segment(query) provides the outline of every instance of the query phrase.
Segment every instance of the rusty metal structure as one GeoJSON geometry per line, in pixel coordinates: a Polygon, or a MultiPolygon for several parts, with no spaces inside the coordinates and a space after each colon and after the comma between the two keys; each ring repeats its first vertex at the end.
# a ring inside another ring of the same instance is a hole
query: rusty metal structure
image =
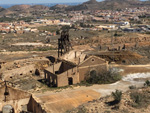
{"type": "Polygon", "coordinates": [[[69,37],[69,31],[68,30],[64,30],[61,32],[61,36],[58,40],[58,58],[61,54],[61,56],[66,53],[72,49],[71,43],[69,37]]]}

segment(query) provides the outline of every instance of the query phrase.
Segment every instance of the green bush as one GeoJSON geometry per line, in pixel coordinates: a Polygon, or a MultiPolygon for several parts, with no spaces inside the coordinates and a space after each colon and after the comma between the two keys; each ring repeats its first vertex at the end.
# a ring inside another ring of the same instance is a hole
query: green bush
{"type": "Polygon", "coordinates": [[[146,82],[145,80],[144,86],[150,86],[150,81],[148,79],[146,82]]]}
{"type": "Polygon", "coordinates": [[[114,106],[113,108],[110,108],[116,110],[119,109],[119,105],[118,104],[119,104],[122,98],[122,91],[116,90],[115,92],[112,92],[112,94],[111,94],[113,97],[115,99],[113,101],[106,102],[107,105],[109,105],[109,106],[114,106]],[[114,105],[115,105],[115,106],[114,105]]]}
{"type": "Polygon", "coordinates": [[[132,93],[131,91],[130,97],[133,101],[134,102],[130,105],[133,107],[138,108],[147,107],[150,103],[150,99],[149,92],[143,92],[133,91],[132,93]]]}
{"type": "Polygon", "coordinates": [[[142,101],[143,97],[140,93],[134,92],[135,93],[131,93],[130,96],[134,103],[133,102],[132,107],[137,107],[141,106],[141,103],[143,100],[142,101]]]}
{"type": "Polygon", "coordinates": [[[114,101],[115,101],[119,103],[121,101],[122,95],[122,91],[117,90],[114,92],[112,92],[112,97],[113,95],[114,101]]]}
{"type": "Polygon", "coordinates": [[[113,83],[119,80],[121,80],[122,76],[117,72],[110,70],[108,71],[104,71],[97,73],[91,71],[89,76],[87,77],[86,82],[90,83],[91,84],[106,84],[113,83]]]}
{"type": "Polygon", "coordinates": [[[83,106],[82,108],[81,106],[77,112],[78,113],[86,113],[87,111],[87,109],[83,106]]]}
{"type": "Polygon", "coordinates": [[[130,88],[128,89],[136,89],[136,86],[132,85],[128,87],[130,88]]]}

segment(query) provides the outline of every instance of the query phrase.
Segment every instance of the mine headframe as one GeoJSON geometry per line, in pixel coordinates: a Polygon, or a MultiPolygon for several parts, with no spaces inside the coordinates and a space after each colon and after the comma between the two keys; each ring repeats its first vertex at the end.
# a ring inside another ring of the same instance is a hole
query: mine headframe
{"type": "Polygon", "coordinates": [[[61,33],[61,35],[59,39],[58,40],[58,58],[61,54],[61,56],[66,53],[72,49],[71,43],[69,39],[69,31],[67,30],[63,30],[61,33]]]}

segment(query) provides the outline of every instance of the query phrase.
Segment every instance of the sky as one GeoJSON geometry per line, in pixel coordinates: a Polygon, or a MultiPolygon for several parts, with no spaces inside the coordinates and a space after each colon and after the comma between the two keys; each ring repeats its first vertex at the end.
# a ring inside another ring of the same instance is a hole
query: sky
{"type": "MultiPolygon", "coordinates": [[[[79,3],[84,2],[89,0],[0,0],[0,4],[29,4],[30,2],[30,4],[34,3],[32,4],[37,3],[76,3],[74,2],[78,3],[77,2],[79,3]]],[[[101,0],[96,0],[99,1],[103,1],[101,0]]],[[[145,0],[140,0],[143,1],[145,0]]]]}
{"type": "MultiPolygon", "coordinates": [[[[0,4],[22,4],[35,3],[69,3],[82,2],[89,1],[87,0],[0,0],[0,4]]],[[[100,1],[102,0],[98,0],[96,1],[100,1]]]]}

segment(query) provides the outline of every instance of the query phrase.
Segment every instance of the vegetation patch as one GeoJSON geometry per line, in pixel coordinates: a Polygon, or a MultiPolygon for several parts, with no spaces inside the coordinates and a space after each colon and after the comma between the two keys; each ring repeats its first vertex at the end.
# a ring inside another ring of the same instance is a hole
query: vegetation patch
{"type": "Polygon", "coordinates": [[[38,27],[38,30],[42,32],[47,31],[51,32],[55,32],[60,29],[56,26],[40,26],[42,27],[38,27]]]}
{"type": "MultiPolygon", "coordinates": [[[[88,113],[87,108],[84,106],[79,106],[77,110],[74,111],[77,113],[88,113]]],[[[73,112],[69,110],[67,111],[65,112],[67,113],[71,113],[73,112]]]]}
{"type": "Polygon", "coordinates": [[[29,17],[22,17],[24,18],[19,18],[18,21],[21,21],[30,22],[35,18],[29,17]]]}
{"type": "Polygon", "coordinates": [[[36,48],[32,51],[45,51],[52,50],[56,50],[56,48],[50,47],[40,47],[36,48]]]}
{"type": "Polygon", "coordinates": [[[130,95],[130,99],[131,98],[133,102],[131,104],[132,107],[139,108],[143,108],[144,106],[144,108],[148,107],[148,106],[150,103],[150,92],[149,92],[145,90],[141,92],[137,90],[133,91],[132,91],[130,95]]]}
{"type": "Polygon", "coordinates": [[[136,86],[135,85],[131,85],[130,87],[129,85],[129,89],[136,89],[136,86]]]}
{"type": "Polygon", "coordinates": [[[11,22],[17,20],[15,18],[3,17],[1,17],[0,20],[0,22],[11,22]]]}
{"type": "Polygon", "coordinates": [[[144,86],[145,86],[149,87],[150,85],[150,81],[148,79],[146,82],[145,80],[144,86]]]}
{"type": "Polygon", "coordinates": [[[113,83],[117,81],[121,80],[122,76],[117,72],[110,70],[108,71],[103,71],[99,73],[93,73],[95,72],[91,73],[90,72],[90,76],[87,78],[86,82],[90,84],[108,84],[113,83]]]}
{"type": "Polygon", "coordinates": [[[119,109],[119,105],[116,105],[120,103],[122,97],[122,91],[117,90],[115,92],[112,92],[112,94],[111,94],[114,99],[113,101],[110,101],[110,102],[106,102],[107,105],[109,105],[109,106],[114,106],[112,109],[119,109]],[[115,105],[115,106],[114,105],[115,105]]]}

